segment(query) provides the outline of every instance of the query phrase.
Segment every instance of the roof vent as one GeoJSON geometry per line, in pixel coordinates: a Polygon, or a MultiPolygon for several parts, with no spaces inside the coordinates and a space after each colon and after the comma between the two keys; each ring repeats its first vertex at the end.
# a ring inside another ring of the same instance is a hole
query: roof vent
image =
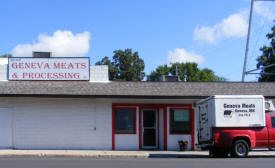
{"type": "Polygon", "coordinates": [[[33,50],[32,57],[37,58],[49,58],[53,55],[52,54],[51,52],[41,52],[34,51],[33,50]]]}

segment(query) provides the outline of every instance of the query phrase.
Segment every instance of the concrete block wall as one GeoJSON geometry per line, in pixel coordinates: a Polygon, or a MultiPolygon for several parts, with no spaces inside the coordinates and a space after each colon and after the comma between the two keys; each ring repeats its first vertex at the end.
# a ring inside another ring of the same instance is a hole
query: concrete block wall
{"type": "Polygon", "coordinates": [[[90,82],[108,82],[109,80],[109,76],[108,65],[97,65],[95,66],[90,66],[90,82]]]}
{"type": "MultiPolygon", "coordinates": [[[[34,98],[26,97],[22,98],[10,97],[2,97],[0,100],[0,109],[4,109],[5,111],[9,111],[10,114],[1,116],[2,121],[10,121],[11,125],[11,138],[4,139],[7,147],[18,149],[83,149],[112,150],[112,103],[116,100],[112,99],[73,98],[34,98]]],[[[139,110],[137,105],[136,110],[136,134],[115,134],[115,150],[139,150],[139,110]]],[[[167,144],[168,150],[178,150],[178,140],[187,140],[190,142],[187,149],[191,150],[191,135],[171,135],[169,132],[169,107],[167,110],[167,144]]],[[[159,148],[164,149],[163,109],[159,109],[159,148]]],[[[0,122],[0,128],[4,128],[2,124],[5,122],[0,122]]],[[[7,132],[7,130],[0,130],[0,132],[7,132]]]]}
{"type": "Polygon", "coordinates": [[[7,81],[7,64],[0,64],[0,81],[7,81]]]}
{"type": "Polygon", "coordinates": [[[0,98],[0,107],[4,106],[13,110],[13,118],[12,120],[13,124],[12,147],[18,149],[99,149],[110,150],[112,147],[111,137],[112,133],[111,117],[112,111],[110,102],[97,102],[96,100],[86,99],[64,99],[32,98],[18,98],[11,100],[8,98],[0,98]]]}

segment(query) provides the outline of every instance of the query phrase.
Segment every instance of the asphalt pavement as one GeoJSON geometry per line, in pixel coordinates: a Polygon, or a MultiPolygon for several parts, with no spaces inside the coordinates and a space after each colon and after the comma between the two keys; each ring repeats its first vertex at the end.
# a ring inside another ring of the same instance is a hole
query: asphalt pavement
{"type": "MultiPolygon", "coordinates": [[[[27,150],[9,149],[7,150],[3,149],[1,150],[0,151],[0,157],[70,157],[74,158],[72,157],[103,158],[119,158],[123,159],[128,158],[128,159],[139,158],[208,158],[208,151],[152,151],[120,151],[114,150],[116,151],[108,150],[110,151],[96,150],[27,150]]],[[[275,151],[258,151],[256,152],[249,152],[249,156],[258,157],[274,157],[275,159],[275,151]]]]}
{"type": "Polygon", "coordinates": [[[252,157],[240,159],[228,158],[219,158],[215,159],[211,158],[163,158],[131,159],[110,159],[80,158],[76,158],[68,157],[70,158],[56,157],[51,158],[47,157],[46,158],[40,157],[4,157],[0,158],[0,167],[7,168],[57,168],[120,168],[181,168],[242,168],[274,168],[275,162],[275,158],[261,157],[256,157],[250,156],[252,157]]]}

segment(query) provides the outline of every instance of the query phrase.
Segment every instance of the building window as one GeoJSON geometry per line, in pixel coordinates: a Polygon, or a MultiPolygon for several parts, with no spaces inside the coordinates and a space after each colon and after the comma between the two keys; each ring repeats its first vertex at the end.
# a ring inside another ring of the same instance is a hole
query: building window
{"type": "Polygon", "coordinates": [[[272,128],[275,128],[275,117],[271,117],[272,128]]]}
{"type": "Polygon", "coordinates": [[[136,109],[134,108],[125,108],[121,109],[115,109],[115,133],[120,134],[135,134],[136,132],[136,109]]]}
{"type": "Polygon", "coordinates": [[[191,134],[191,133],[190,110],[188,109],[170,109],[170,133],[173,134],[191,134]]]}

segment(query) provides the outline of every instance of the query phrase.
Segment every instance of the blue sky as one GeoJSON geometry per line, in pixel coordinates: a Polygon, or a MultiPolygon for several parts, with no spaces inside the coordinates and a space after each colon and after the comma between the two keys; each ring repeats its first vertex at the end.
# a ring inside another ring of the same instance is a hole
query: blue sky
{"type": "MultiPolygon", "coordinates": [[[[225,77],[230,81],[240,81],[241,77],[245,50],[248,16],[250,5],[250,0],[136,0],[11,0],[1,1],[0,20],[1,27],[0,36],[0,54],[11,53],[17,56],[29,56],[31,50],[53,50],[56,56],[90,56],[92,65],[105,56],[113,57],[113,50],[131,48],[137,51],[146,64],[145,71],[147,75],[158,66],[172,62],[179,62],[194,61],[198,63],[200,68],[209,68],[214,70],[217,75],[225,77]]],[[[265,37],[274,23],[275,17],[275,2],[256,2],[253,17],[251,40],[248,61],[248,69],[255,69],[256,59],[260,53],[258,49],[265,44],[269,43],[265,37]]],[[[247,76],[246,81],[257,81],[257,76],[247,76]]]]}

